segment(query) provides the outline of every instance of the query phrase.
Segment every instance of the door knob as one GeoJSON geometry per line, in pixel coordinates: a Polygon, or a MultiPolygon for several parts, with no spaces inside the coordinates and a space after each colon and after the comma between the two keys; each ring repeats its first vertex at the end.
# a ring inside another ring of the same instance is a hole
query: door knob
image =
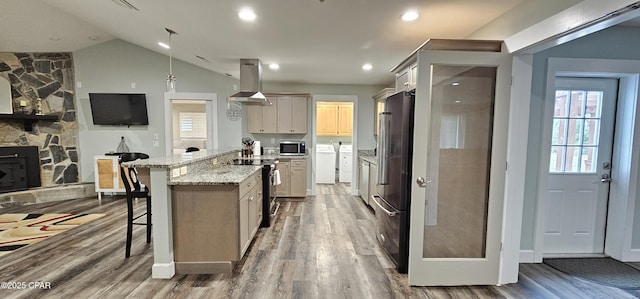
{"type": "Polygon", "coordinates": [[[603,174],[601,178],[601,182],[604,183],[608,183],[612,181],[612,179],[609,174],[603,174]]]}
{"type": "Polygon", "coordinates": [[[416,181],[416,182],[418,185],[418,186],[423,188],[426,187],[426,184],[431,182],[431,180],[427,180],[423,177],[418,177],[416,181]]]}

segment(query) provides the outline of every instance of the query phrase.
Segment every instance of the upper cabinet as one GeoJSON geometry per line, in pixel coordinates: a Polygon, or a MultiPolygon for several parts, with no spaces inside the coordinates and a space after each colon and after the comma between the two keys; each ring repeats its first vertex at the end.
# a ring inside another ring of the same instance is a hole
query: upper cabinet
{"type": "Polygon", "coordinates": [[[374,127],[373,125],[374,131],[373,133],[376,139],[379,131],[379,113],[384,111],[384,106],[386,98],[387,98],[395,93],[395,88],[385,88],[374,95],[373,99],[374,101],[374,127]]]}
{"type": "Polygon", "coordinates": [[[417,63],[413,63],[405,68],[398,70],[396,74],[395,91],[399,91],[408,90],[414,89],[416,87],[417,77],[417,63]]]}
{"type": "Polygon", "coordinates": [[[249,133],[277,133],[278,123],[278,103],[277,98],[273,97],[267,97],[272,104],[270,105],[247,105],[247,128],[249,133]]]}
{"type": "Polygon", "coordinates": [[[345,103],[338,105],[338,129],[337,136],[351,136],[353,132],[353,105],[354,104],[350,103],[344,104],[345,103]]]}
{"type": "Polygon", "coordinates": [[[272,105],[247,105],[247,129],[249,133],[268,133],[291,134],[307,134],[308,108],[308,95],[304,94],[296,95],[288,95],[270,94],[266,96],[272,105]]]}
{"type": "Polygon", "coordinates": [[[317,136],[351,136],[353,131],[353,103],[333,102],[317,102],[317,113],[316,117],[317,125],[316,132],[317,136]]]}
{"type": "Polygon", "coordinates": [[[338,129],[337,119],[338,117],[338,107],[330,103],[317,103],[317,118],[316,116],[317,127],[316,132],[318,136],[333,136],[337,133],[338,129]]]}
{"type": "Polygon", "coordinates": [[[306,134],[307,130],[308,98],[301,96],[277,96],[278,109],[277,132],[285,134],[306,134]]]}

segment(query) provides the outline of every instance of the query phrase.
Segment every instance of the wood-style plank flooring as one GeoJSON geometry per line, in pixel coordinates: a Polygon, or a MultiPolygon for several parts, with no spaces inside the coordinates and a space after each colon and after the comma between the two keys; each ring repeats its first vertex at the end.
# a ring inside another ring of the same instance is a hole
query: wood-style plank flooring
{"type": "MultiPolygon", "coordinates": [[[[96,199],[80,199],[3,209],[0,213],[105,213],[105,217],[32,245],[0,258],[0,282],[21,282],[42,281],[51,283],[51,289],[0,290],[0,298],[640,298],[640,291],[626,291],[583,281],[559,272],[543,264],[523,264],[520,268],[519,283],[500,286],[429,287],[409,287],[407,277],[396,272],[388,259],[375,243],[373,215],[360,199],[349,195],[344,185],[328,186],[328,189],[302,201],[283,202],[273,227],[260,229],[244,260],[239,263],[232,274],[218,275],[178,275],[169,280],[151,279],[152,248],[145,243],[144,226],[134,228],[134,242],[130,259],[124,259],[126,215],[125,200],[105,197],[100,204],[96,199]]],[[[144,205],[137,207],[141,212],[144,205]]]]}

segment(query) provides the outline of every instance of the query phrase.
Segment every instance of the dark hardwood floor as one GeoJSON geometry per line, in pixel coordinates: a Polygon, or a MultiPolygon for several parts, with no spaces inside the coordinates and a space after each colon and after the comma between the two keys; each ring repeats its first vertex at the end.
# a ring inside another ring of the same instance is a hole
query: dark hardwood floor
{"type": "MultiPolygon", "coordinates": [[[[1,209],[0,213],[105,213],[105,217],[24,248],[0,258],[0,282],[50,282],[51,289],[0,290],[0,298],[640,298],[640,291],[627,291],[583,281],[559,272],[543,264],[523,264],[520,268],[519,283],[500,286],[429,287],[408,287],[406,275],[398,274],[374,241],[372,212],[357,198],[340,191],[343,186],[333,186],[334,189],[303,201],[282,202],[278,218],[272,227],[260,229],[245,258],[237,266],[232,274],[218,275],[178,275],[169,280],[151,279],[152,248],[145,243],[144,226],[134,228],[134,240],[131,258],[124,259],[126,215],[125,200],[105,197],[100,204],[96,199],[79,199],[20,207],[1,209]]],[[[145,206],[141,205],[136,208],[141,211],[145,206]]]]}

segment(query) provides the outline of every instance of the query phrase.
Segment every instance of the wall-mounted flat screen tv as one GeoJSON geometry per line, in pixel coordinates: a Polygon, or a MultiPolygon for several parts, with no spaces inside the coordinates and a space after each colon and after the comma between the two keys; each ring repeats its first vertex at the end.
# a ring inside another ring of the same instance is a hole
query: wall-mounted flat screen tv
{"type": "Polygon", "coordinates": [[[94,125],[148,125],[148,118],[145,94],[104,93],[89,93],[89,97],[93,121],[94,125]]]}

